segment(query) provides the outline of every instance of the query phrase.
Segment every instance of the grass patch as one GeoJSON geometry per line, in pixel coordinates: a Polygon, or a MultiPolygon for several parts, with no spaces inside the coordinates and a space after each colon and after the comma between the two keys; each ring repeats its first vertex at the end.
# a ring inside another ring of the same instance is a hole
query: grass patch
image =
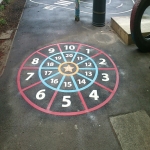
{"type": "Polygon", "coordinates": [[[10,3],[11,0],[3,0],[3,2],[7,4],[10,3]]]}

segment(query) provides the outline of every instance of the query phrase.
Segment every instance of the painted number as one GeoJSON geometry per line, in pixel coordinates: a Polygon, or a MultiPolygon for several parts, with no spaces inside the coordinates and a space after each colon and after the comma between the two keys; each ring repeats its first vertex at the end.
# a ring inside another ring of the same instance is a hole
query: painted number
{"type": "Polygon", "coordinates": [[[107,65],[107,63],[105,59],[102,58],[98,59],[102,62],[99,62],[100,65],[107,65]]]}
{"type": "Polygon", "coordinates": [[[86,49],[88,55],[90,53],[90,49],[86,49]]]}
{"type": "Polygon", "coordinates": [[[79,84],[86,84],[86,83],[85,79],[81,80],[82,79],[78,79],[79,84]]]}
{"type": "Polygon", "coordinates": [[[77,57],[78,60],[83,60],[83,57],[77,57]]]}
{"type": "Polygon", "coordinates": [[[43,90],[38,91],[36,95],[36,99],[39,100],[41,100],[45,98],[45,92],[44,94],[45,90],[46,89],[41,89],[43,90]]]}
{"type": "Polygon", "coordinates": [[[71,105],[71,101],[70,100],[71,96],[63,96],[63,100],[62,101],[67,104],[62,104],[62,107],[69,107],[71,105]]]}
{"type": "Polygon", "coordinates": [[[90,62],[86,62],[85,65],[87,66],[91,66],[93,64],[90,62]]]}
{"type": "Polygon", "coordinates": [[[56,50],[53,48],[52,48],[48,49],[49,54],[50,53],[52,53],[56,50]]]}
{"type": "Polygon", "coordinates": [[[39,62],[39,58],[34,58],[31,63],[34,64],[38,64],[39,62]]]}
{"type": "Polygon", "coordinates": [[[70,82],[64,82],[65,87],[72,87],[72,83],[70,82]]]}
{"type": "Polygon", "coordinates": [[[47,66],[54,66],[54,63],[52,62],[47,62],[47,66]]]}
{"type": "Polygon", "coordinates": [[[73,54],[66,54],[66,57],[73,57],[73,54]]]}
{"type": "Polygon", "coordinates": [[[51,79],[51,83],[57,84],[58,83],[58,79],[51,79]]]}
{"type": "Polygon", "coordinates": [[[30,75],[24,80],[28,80],[36,73],[31,72],[32,73],[27,73],[27,75],[30,75]]]}
{"type": "Polygon", "coordinates": [[[85,72],[86,76],[92,76],[92,72],[91,71],[87,71],[85,72]]]}
{"type": "Polygon", "coordinates": [[[68,46],[70,45],[68,45],[63,46],[65,47],[65,50],[75,50],[75,46],[73,45],[68,46]]]}
{"type": "Polygon", "coordinates": [[[52,72],[53,71],[45,71],[45,75],[50,75],[52,72]]]}
{"type": "Polygon", "coordinates": [[[106,73],[102,73],[103,78],[102,81],[109,81],[109,75],[106,73]]]}
{"type": "Polygon", "coordinates": [[[56,60],[61,60],[62,57],[60,56],[55,57],[56,60]]]}
{"type": "Polygon", "coordinates": [[[97,90],[93,90],[90,94],[89,97],[94,98],[94,100],[98,100],[99,97],[97,93],[97,90]]]}

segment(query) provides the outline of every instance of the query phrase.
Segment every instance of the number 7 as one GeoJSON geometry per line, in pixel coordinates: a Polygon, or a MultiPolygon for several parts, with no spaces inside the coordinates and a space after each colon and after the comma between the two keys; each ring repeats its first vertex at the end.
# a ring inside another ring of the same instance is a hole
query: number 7
{"type": "Polygon", "coordinates": [[[32,73],[27,73],[27,75],[30,75],[24,80],[28,80],[36,73],[31,72],[32,73]]]}

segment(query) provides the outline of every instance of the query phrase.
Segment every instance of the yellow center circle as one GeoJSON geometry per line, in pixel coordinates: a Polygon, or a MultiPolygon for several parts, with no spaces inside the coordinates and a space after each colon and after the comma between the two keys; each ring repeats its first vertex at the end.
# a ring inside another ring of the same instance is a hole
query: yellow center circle
{"type": "Polygon", "coordinates": [[[78,65],[72,62],[65,62],[61,64],[60,64],[58,68],[58,71],[63,75],[68,76],[72,76],[76,74],[79,70],[79,69],[78,65]],[[68,64],[68,65],[70,68],[74,68],[75,65],[76,70],[72,73],[67,74],[67,73],[62,72],[62,69],[60,68],[68,68],[66,67],[61,67],[64,65],[67,64],[68,64]],[[72,67],[70,65],[70,64],[74,66],[72,67]]]}

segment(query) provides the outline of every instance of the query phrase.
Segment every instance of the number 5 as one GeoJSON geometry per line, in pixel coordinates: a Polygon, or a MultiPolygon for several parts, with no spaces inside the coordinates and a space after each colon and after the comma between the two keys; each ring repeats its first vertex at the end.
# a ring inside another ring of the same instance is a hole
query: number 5
{"type": "Polygon", "coordinates": [[[62,107],[69,107],[71,105],[71,101],[67,98],[71,98],[71,96],[63,96],[63,100],[61,100],[67,104],[62,104],[62,107]]]}

